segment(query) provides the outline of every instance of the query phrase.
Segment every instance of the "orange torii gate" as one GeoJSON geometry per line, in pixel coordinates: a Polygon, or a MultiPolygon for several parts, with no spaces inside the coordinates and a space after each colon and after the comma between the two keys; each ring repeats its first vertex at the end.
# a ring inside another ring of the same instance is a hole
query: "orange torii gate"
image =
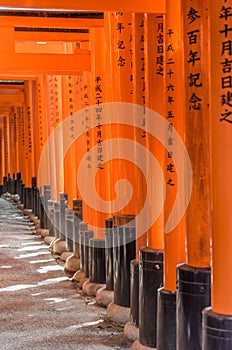
{"type": "Polygon", "coordinates": [[[166,1],[162,0],[157,0],[153,1],[147,0],[142,1],[138,0],[130,0],[126,1],[122,0],[115,1],[101,0],[100,2],[96,0],[82,1],[69,0],[68,4],[65,0],[40,0],[39,2],[35,0],[31,1],[27,0],[22,1],[12,0],[1,0],[0,6],[7,6],[16,8],[18,7],[22,8],[51,9],[62,9],[86,11],[117,11],[132,12],[132,8],[134,12],[162,13],[165,13],[166,7],[166,1]]]}
{"type": "MultiPolygon", "coordinates": [[[[56,76],[83,76],[83,81],[94,73],[92,52],[86,44],[90,39],[89,28],[106,29],[107,25],[103,18],[107,11],[121,11],[125,14],[135,13],[136,35],[144,38],[144,46],[139,42],[135,42],[133,48],[145,49],[144,55],[135,53],[135,58],[130,63],[134,65],[134,80],[146,78],[145,103],[138,84],[134,92],[139,94],[131,100],[159,112],[170,121],[166,136],[171,138],[172,128],[176,129],[185,141],[193,166],[193,193],[188,210],[186,223],[187,229],[187,264],[178,269],[179,276],[187,275],[191,279],[201,272],[205,276],[198,285],[200,295],[205,294],[208,303],[209,291],[210,263],[213,269],[212,294],[212,309],[204,311],[204,325],[203,342],[204,350],[210,350],[214,345],[210,331],[216,323],[219,330],[227,331],[232,329],[225,329],[230,322],[232,306],[230,300],[231,291],[230,264],[231,256],[230,219],[231,205],[229,188],[231,164],[230,160],[231,88],[231,12],[228,0],[212,0],[208,8],[208,0],[124,1],[91,0],[87,2],[75,0],[71,0],[67,3],[63,0],[35,1],[0,0],[0,6],[12,6],[10,13],[6,7],[0,11],[0,34],[3,39],[0,51],[0,78],[26,80],[24,88],[28,93],[0,94],[0,148],[2,163],[0,175],[15,171],[15,163],[12,159],[16,145],[13,140],[14,134],[14,117],[11,113],[15,113],[20,122],[19,151],[16,156],[28,186],[33,172],[28,172],[27,167],[33,164],[33,159],[27,162],[23,157],[28,145],[23,138],[27,129],[33,127],[33,134],[37,142],[46,132],[37,135],[35,126],[39,126],[38,119],[34,124],[24,118],[24,112],[21,107],[27,100],[27,105],[33,105],[31,93],[39,78],[47,75],[56,76]],[[156,44],[154,38],[158,40],[154,28],[155,22],[164,28],[164,44],[161,49],[165,51],[164,60],[164,76],[161,83],[152,83],[154,68],[156,44]],[[63,13],[64,18],[36,17],[35,12],[44,12],[63,13]],[[213,224],[210,220],[211,201],[210,197],[211,189],[209,182],[212,178],[213,224]],[[145,73],[138,70],[141,57],[145,62],[145,73]],[[65,14],[77,12],[80,17],[65,19],[65,14]],[[196,17],[196,21],[187,21],[189,9],[196,17]],[[81,17],[82,10],[89,11],[93,18],[81,17]],[[139,25],[140,18],[144,18],[145,28],[141,29],[139,25]],[[208,15],[211,15],[211,32],[208,31],[208,15]],[[211,258],[211,228],[213,228],[213,241],[211,258]],[[13,11],[21,11],[21,16],[12,16],[13,11]],[[172,67],[173,76],[167,76],[168,68],[172,67]],[[210,51],[208,40],[209,32],[212,42],[210,51]],[[208,77],[213,87],[208,91],[208,77]],[[209,141],[209,132],[211,128],[212,146],[209,141]],[[25,15],[28,11],[34,12],[33,16],[25,15]],[[208,96],[209,92],[212,100],[208,106],[208,96]],[[208,158],[211,146],[211,160],[208,158]],[[199,104],[203,108],[199,112],[199,104]],[[179,117],[172,120],[174,115],[179,117]]],[[[137,242],[137,259],[143,243],[153,249],[162,249],[165,221],[176,197],[176,169],[171,157],[172,147],[168,147],[166,155],[162,157],[164,147],[160,145],[158,153],[159,163],[164,162],[163,168],[166,182],[166,201],[156,229],[151,228],[143,240],[137,242]]],[[[185,260],[185,225],[183,218],[178,227],[164,236],[164,302],[168,294],[175,299],[176,293],[176,264],[185,260]]],[[[114,94],[124,98],[129,90],[128,75],[119,74],[121,85],[111,76],[119,71],[118,60],[112,53],[120,40],[125,42],[129,31],[123,36],[117,36],[114,43],[111,37],[107,38],[108,52],[104,51],[107,69],[105,73],[109,91],[105,91],[107,102],[114,94]]],[[[192,308],[180,300],[184,280],[177,287],[179,295],[178,350],[196,341],[199,349],[201,340],[201,322],[185,322],[183,315],[192,308]],[[195,336],[194,331],[199,333],[195,336]]],[[[150,150],[154,150],[156,142],[151,140],[148,129],[144,145],[150,150]]],[[[38,170],[38,162],[43,146],[34,148],[35,165],[38,170]]],[[[163,338],[167,335],[167,319],[162,319],[163,338]]],[[[157,350],[169,350],[167,345],[158,340],[157,350]]],[[[88,92],[94,96],[94,84],[88,84],[88,92]]],[[[143,254],[152,256],[151,251],[144,250],[143,254]]],[[[201,309],[196,316],[201,321],[201,309]]],[[[84,101],[78,101],[78,105],[84,106],[84,101]]],[[[103,52],[104,42],[99,43],[103,52]]],[[[116,53],[121,55],[122,46],[116,53]]],[[[81,99],[87,90],[87,83],[81,99]]],[[[117,129],[114,125],[109,132],[117,129]]],[[[131,58],[128,50],[126,58],[131,58]]],[[[66,171],[71,170],[72,162],[66,171]]],[[[224,343],[221,337],[217,342],[224,343]]],[[[59,99],[65,97],[61,92],[59,99]]],[[[231,343],[228,336],[225,340],[231,343]]],[[[47,142],[44,136],[43,143],[47,142]]],[[[140,329],[142,342],[143,335],[140,329]]]]}

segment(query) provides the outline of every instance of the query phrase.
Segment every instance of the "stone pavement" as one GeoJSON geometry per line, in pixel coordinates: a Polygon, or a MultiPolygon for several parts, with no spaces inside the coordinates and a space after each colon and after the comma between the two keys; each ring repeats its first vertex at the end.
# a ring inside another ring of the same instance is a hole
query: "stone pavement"
{"type": "Polygon", "coordinates": [[[34,227],[14,203],[0,197],[0,310],[1,314],[0,321],[0,350],[66,350],[71,349],[87,350],[130,349],[131,342],[123,336],[123,327],[110,323],[106,318],[106,310],[97,305],[94,298],[84,296],[77,290],[72,282],[63,272],[63,267],[56,262],[49,252],[49,247],[35,234],[34,227]]]}

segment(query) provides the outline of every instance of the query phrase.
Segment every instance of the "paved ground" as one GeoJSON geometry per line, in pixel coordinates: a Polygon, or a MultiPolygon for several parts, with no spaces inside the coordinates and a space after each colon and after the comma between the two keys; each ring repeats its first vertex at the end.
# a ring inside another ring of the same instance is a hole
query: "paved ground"
{"type": "Polygon", "coordinates": [[[106,310],[96,305],[95,300],[81,295],[75,288],[72,282],[64,275],[62,266],[58,265],[50,254],[48,248],[39,237],[34,234],[34,228],[14,205],[0,197],[0,310],[1,314],[0,321],[0,350],[57,350],[76,349],[85,350],[130,349],[131,342],[124,338],[122,327],[112,324],[105,319],[106,310]]]}

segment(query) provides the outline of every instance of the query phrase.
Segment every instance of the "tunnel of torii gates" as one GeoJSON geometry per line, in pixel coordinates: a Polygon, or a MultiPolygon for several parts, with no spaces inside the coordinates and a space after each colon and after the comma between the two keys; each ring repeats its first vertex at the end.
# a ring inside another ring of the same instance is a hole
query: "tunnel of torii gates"
{"type": "Polygon", "coordinates": [[[232,168],[232,43],[232,0],[145,0],[141,1],[53,0],[30,1],[0,0],[0,164],[1,192],[18,196],[24,207],[40,219],[40,230],[48,232],[53,238],[51,245],[54,251],[59,243],[65,243],[65,249],[74,253],[69,257],[80,261],[77,270],[88,278],[88,284],[105,285],[101,293],[109,292],[112,298],[107,310],[109,317],[135,328],[137,336],[132,347],[187,350],[232,350],[232,197],[230,188],[232,168]]]}

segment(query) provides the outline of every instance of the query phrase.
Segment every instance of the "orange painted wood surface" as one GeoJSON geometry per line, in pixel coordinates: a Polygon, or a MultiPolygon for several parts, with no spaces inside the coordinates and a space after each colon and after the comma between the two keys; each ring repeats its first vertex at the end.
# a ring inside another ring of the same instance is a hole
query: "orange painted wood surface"
{"type": "Polygon", "coordinates": [[[210,116],[212,135],[212,152],[211,156],[212,176],[212,308],[214,312],[228,315],[232,315],[232,273],[231,269],[232,263],[232,223],[231,216],[232,208],[230,178],[231,180],[232,164],[231,152],[232,142],[231,132],[232,122],[232,93],[231,61],[231,48],[232,32],[226,30],[232,27],[231,7],[231,3],[220,0],[212,0],[209,7],[211,19],[211,69],[210,92],[211,96],[210,101],[210,116]],[[228,16],[228,10],[231,15],[228,16]]]}
{"type": "Polygon", "coordinates": [[[21,92],[14,94],[0,94],[0,106],[8,107],[17,106],[22,106],[24,103],[24,94],[21,92]]]}
{"type": "MultiPolygon", "coordinates": [[[[173,129],[175,128],[181,138],[184,139],[184,86],[183,63],[184,60],[182,46],[182,25],[181,0],[167,0],[166,27],[166,35],[165,37],[167,50],[166,57],[166,85],[166,111],[165,118],[169,123],[166,132],[166,137],[173,139],[173,143],[169,144],[166,153],[165,161],[166,161],[165,175],[166,183],[166,194],[164,210],[164,223],[166,224],[168,218],[174,205],[177,193],[178,184],[177,171],[174,160],[177,158],[184,160],[182,149],[176,149],[173,151],[176,141],[173,137],[173,129]],[[173,74],[170,74],[170,67],[173,74]]],[[[183,217],[179,224],[170,232],[164,234],[164,289],[171,291],[176,291],[176,266],[181,263],[185,262],[186,257],[185,250],[185,217],[183,217]]],[[[182,192],[181,197],[182,204],[185,200],[185,193],[182,192]]],[[[184,167],[184,163],[182,161],[182,168],[178,171],[183,171],[184,167]]]]}
{"type": "Polygon", "coordinates": [[[138,0],[130,0],[126,1],[120,0],[115,1],[101,0],[102,1],[94,0],[85,1],[77,0],[69,0],[69,2],[62,0],[39,0],[0,0],[0,6],[22,7],[27,8],[59,9],[63,9],[91,11],[121,11],[128,12],[132,11],[137,12],[151,12],[149,13],[165,12],[166,6],[166,2],[163,0],[153,0],[155,1],[147,0],[142,1],[138,0]]]}
{"type": "MultiPolygon", "coordinates": [[[[208,39],[208,15],[207,0],[182,0],[183,12],[183,26],[185,81],[185,144],[188,151],[192,166],[192,173],[193,181],[191,199],[186,214],[187,262],[190,266],[201,267],[210,267],[210,262],[211,204],[210,199],[210,158],[209,154],[210,146],[210,134],[209,127],[210,123],[209,110],[209,84],[208,39]]],[[[188,180],[188,174],[186,174],[186,184],[188,180]]]]}
{"type": "Polygon", "coordinates": [[[26,186],[31,186],[31,179],[34,175],[35,177],[34,148],[33,125],[34,104],[33,97],[33,91],[32,82],[27,81],[24,85],[25,101],[23,119],[24,117],[24,127],[25,147],[25,151],[24,155],[26,163],[25,166],[25,176],[24,181],[26,186]]]}
{"type": "Polygon", "coordinates": [[[48,28],[46,27],[55,28],[86,29],[94,27],[104,27],[104,19],[95,19],[73,18],[66,18],[58,17],[60,18],[48,17],[39,17],[17,16],[0,16],[0,28],[5,26],[10,27],[8,26],[15,27],[29,27],[48,28]]]}
{"type": "MultiPolygon", "coordinates": [[[[164,65],[165,59],[165,50],[164,41],[165,31],[164,16],[161,14],[146,14],[144,19],[145,33],[145,69],[147,82],[146,87],[146,106],[157,113],[164,117],[165,115],[165,69],[164,65]]],[[[162,210],[158,218],[151,227],[148,232],[148,247],[156,249],[163,249],[164,245],[164,210],[162,210]]],[[[153,153],[159,163],[162,170],[164,171],[165,167],[165,155],[166,153],[164,147],[155,139],[149,134],[149,130],[147,130],[147,147],[149,151],[153,153]]],[[[148,215],[150,216],[154,208],[150,206],[148,215]]],[[[159,198],[158,200],[163,200],[163,198],[159,198]]],[[[155,192],[152,196],[156,196],[155,192]]],[[[148,168],[149,170],[149,163],[148,168]]]]}
{"type": "Polygon", "coordinates": [[[0,58],[0,75],[9,75],[16,74],[14,75],[41,74],[77,74],[83,70],[90,70],[90,55],[89,51],[76,49],[75,54],[47,54],[43,53],[39,54],[25,53],[1,53],[0,58]]]}

